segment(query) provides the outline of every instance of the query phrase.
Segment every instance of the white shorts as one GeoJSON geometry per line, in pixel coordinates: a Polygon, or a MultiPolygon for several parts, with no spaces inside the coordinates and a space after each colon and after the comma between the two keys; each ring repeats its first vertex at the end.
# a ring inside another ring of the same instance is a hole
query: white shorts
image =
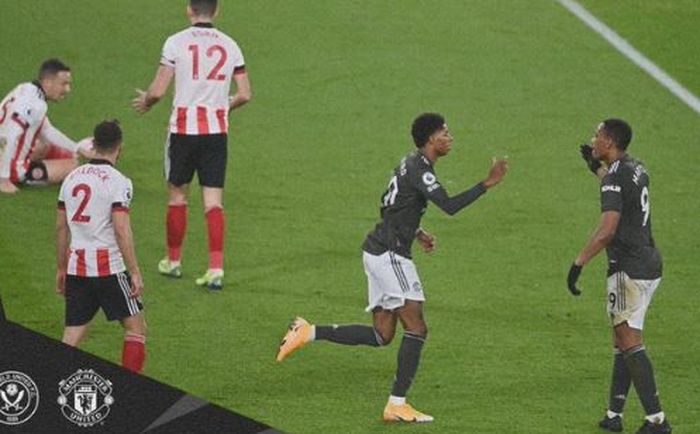
{"type": "Polygon", "coordinates": [[[414,263],[409,259],[388,251],[378,256],[363,252],[364,269],[368,279],[368,304],[366,311],[371,312],[376,306],[388,310],[393,310],[403,306],[406,300],[425,301],[422,286],[414,263]]]}
{"type": "Polygon", "coordinates": [[[646,312],[649,306],[655,291],[661,280],[660,278],[652,280],[638,280],[630,278],[625,272],[621,271],[612,275],[607,278],[607,291],[608,295],[607,304],[607,311],[614,327],[626,321],[631,328],[642,330],[646,312]]]}

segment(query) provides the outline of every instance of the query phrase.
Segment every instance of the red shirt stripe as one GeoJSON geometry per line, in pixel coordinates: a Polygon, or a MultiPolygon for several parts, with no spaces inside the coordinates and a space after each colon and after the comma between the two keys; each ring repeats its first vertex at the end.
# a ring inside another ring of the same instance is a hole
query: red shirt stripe
{"type": "Polygon", "coordinates": [[[186,134],[187,126],[187,107],[177,107],[177,118],[176,122],[177,128],[177,134],[186,134]]]}
{"type": "Polygon", "coordinates": [[[74,251],[77,257],[76,272],[77,276],[85,277],[87,275],[86,270],[85,249],[76,249],[74,251]]]}
{"type": "Polygon", "coordinates": [[[219,109],[217,110],[216,111],[216,117],[218,122],[219,128],[222,134],[226,134],[228,129],[226,115],[226,110],[224,109],[219,109]]]}
{"type": "Polygon", "coordinates": [[[196,111],[197,115],[197,119],[198,135],[205,135],[209,134],[209,128],[207,116],[207,107],[198,106],[196,111]]]}
{"type": "Polygon", "coordinates": [[[97,249],[96,253],[98,274],[101,277],[110,276],[110,270],[109,249],[97,249]]]}

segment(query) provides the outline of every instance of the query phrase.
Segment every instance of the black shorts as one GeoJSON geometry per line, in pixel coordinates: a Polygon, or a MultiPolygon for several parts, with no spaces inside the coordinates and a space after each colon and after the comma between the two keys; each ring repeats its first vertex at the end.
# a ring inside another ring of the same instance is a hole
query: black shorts
{"type": "Polygon", "coordinates": [[[116,274],[104,277],[82,277],[70,275],[66,276],[65,307],[65,326],[80,326],[90,322],[100,307],[101,307],[108,321],[120,320],[136,314],[144,309],[141,300],[129,297],[131,279],[124,271],[116,274]]]}
{"type": "Polygon", "coordinates": [[[196,170],[200,186],[223,188],[227,161],[227,134],[195,135],[182,135],[170,133],[168,138],[165,161],[165,173],[167,181],[178,187],[191,182],[196,170]]]}

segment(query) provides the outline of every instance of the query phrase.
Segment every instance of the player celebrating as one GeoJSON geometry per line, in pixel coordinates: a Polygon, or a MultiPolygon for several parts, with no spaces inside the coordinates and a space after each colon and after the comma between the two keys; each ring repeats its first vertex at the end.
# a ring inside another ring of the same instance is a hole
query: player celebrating
{"type": "Polygon", "coordinates": [[[94,132],[94,146],[97,158],[77,168],[69,174],[60,189],[57,218],[57,292],[65,295],[66,313],[63,343],[77,347],[86,334],[89,323],[99,308],[103,310],[108,320],[119,320],[125,330],[122,363],[125,368],[137,373],[142,370],[145,358],[145,343],[146,327],[141,299],[143,284],[135,253],[130,225],[129,210],[132,197],[132,183],[114,167],[122,150],[122,132],[117,121],[104,121],[96,126],[94,132]]]}
{"type": "Polygon", "coordinates": [[[395,335],[397,320],[402,322],[404,334],[398,353],[398,364],[393,388],[382,417],[387,421],[430,422],[433,418],[414,409],[406,402],[406,394],[417,371],[422,348],[427,335],[427,326],[423,317],[424,294],[415,266],[411,259],[411,245],[416,238],[424,251],[429,253],[436,248],[435,238],[419,226],[429,199],[446,213],[453,215],[476,200],[489,189],[501,181],[507,170],[507,160],[495,160],[486,180],[451,198],[438,181],[433,168],[437,160],[450,152],[453,139],[443,117],[434,113],[425,113],[414,119],[412,133],[417,150],[404,158],[396,168],[381,202],[381,221],[367,236],[363,245],[363,262],[368,281],[368,311],[373,312],[373,326],[355,325],[314,326],[297,316],[282,341],[277,357],[279,363],[294,351],[315,340],[325,340],[345,345],[366,345],[377,347],[389,344],[395,335]]]}
{"type": "Polygon", "coordinates": [[[175,93],[166,150],[165,169],[169,193],[169,203],[166,221],[167,235],[167,256],[158,265],[159,273],[173,277],[181,277],[181,249],[186,230],[187,218],[187,194],[189,185],[196,170],[201,185],[209,238],[209,270],[195,283],[213,290],[222,289],[223,273],[224,215],[222,205],[222,197],[227,159],[228,111],[241,106],[251,100],[251,90],[241,51],[233,39],[213,27],[213,20],[217,13],[217,0],[190,0],[187,13],[192,26],[168,38],[164,44],[161,62],[155,77],[147,92],[139,91],[132,104],[137,111],[145,113],[164,96],[174,75],[175,93]],[[237,93],[229,98],[232,77],[236,81],[237,93]]]}
{"type": "Polygon", "coordinates": [[[606,416],[599,422],[600,427],[613,432],[622,432],[622,413],[631,382],[633,382],[646,414],[645,422],[637,433],[671,433],[671,427],[661,408],[651,363],[642,341],[642,331],[645,315],[662,275],[662,260],[652,237],[649,186],[649,176],[644,165],[626,153],[633,132],[627,123],[618,119],[607,119],[598,126],[591,145],[582,145],[581,152],[590,169],[601,179],[601,220],[594,234],[575,260],[570,269],[568,277],[568,288],[575,295],[581,295],[576,283],[583,267],[605,247],[608,258],[607,286],[608,300],[607,309],[613,329],[613,341],[614,363],[608,410],[606,416]]]}
{"type": "Polygon", "coordinates": [[[50,58],[41,64],[37,81],[19,84],[0,102],[0,193],[18,193],[17,184],[24,183],[38,185],[49,183],[58,183],[64,179],[67,174],[77,166],[75,155],[76,151],[90,159],[93,155],[87,140],[77,144],[52,125],[47,116],[47,101],[61,101],[71,91],[71,69],[59,60],[50,58]],[[50,143],[65,149],[68,153],[51,152],[59,157],[50,160],[45,149],[41,149],[40,142],[50,143]],[[39,151],[43,152],[45,158],[40,158],[39,151]]]}

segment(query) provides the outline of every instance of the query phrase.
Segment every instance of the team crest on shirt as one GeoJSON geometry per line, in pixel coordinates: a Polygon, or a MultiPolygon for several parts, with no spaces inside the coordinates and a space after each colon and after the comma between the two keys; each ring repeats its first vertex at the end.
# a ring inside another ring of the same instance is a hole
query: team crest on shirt
{"type": "Polygon", "coordinates": [[[89,427],[101,422],[109,415],[110,407],[115,401],[112,395],[112,383],[101,376],[91,369],[79,369],[68,378],[59,382],[59,396],[57,401],[61,408],[62,414],[70,421],[82,427],[89,427]]]}
{"type": "Polygon", "coordinates": [[[0,373],[0,424],[11,425],[18,425],[30,419],[37,410],[39,402],[39,395],[37,386],[31,378],[22,372],[16,371],[6,371],[0,373]]]}

